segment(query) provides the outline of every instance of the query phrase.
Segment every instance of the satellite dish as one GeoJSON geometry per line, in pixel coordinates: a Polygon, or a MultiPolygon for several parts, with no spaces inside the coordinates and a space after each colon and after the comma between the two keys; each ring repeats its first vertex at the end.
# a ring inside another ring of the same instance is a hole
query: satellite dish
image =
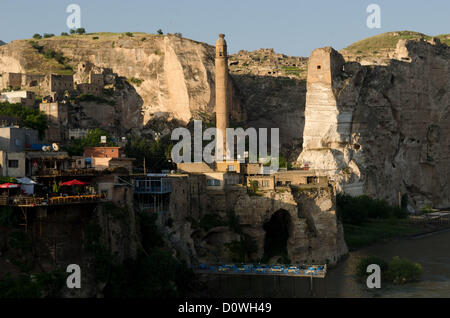
{"type": "Polygon", "coordinates": [[[59,147],[58,144],[54,143],[53,142],[52,147],[55,152],[59,151],[59,147]]]}
{"type": "Polygon", "coordinates": [[[47,151],[47,146],[43,145],[45,146],[42,146],[41,150],[42,148],[42,151],[46,152],[44,151],[47,151]]]}

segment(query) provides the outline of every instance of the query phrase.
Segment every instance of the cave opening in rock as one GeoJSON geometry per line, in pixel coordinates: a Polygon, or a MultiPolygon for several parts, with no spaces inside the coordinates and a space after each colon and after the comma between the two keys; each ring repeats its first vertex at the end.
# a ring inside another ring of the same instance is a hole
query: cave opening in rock
{"type": "Polygon", "coordinates": [[[264,261],[267,261],[271,258],[275,256],[280,256],[285,262],[287,259],[287,241],[289,237],[289,231],[291,220],[289,212],[283,209],[280,209],[273,214],[269,220],[264,223],[263,228],[265,232],[264,249],[264,261]]]}

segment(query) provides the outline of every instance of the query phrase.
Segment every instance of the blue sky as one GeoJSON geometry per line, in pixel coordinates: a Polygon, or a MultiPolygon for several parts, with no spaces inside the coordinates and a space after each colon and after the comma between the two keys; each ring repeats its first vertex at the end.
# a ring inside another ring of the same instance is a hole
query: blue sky
{"type": "Polygon", "coordinates": [[[89,33],[102,31],[117,32],[137,31],[153,33],[160,28],[166,33],[180,32],[184,36],[195,40],[214,44],[218,33],[225,33],[230,52],[234,53],[241,49],[250,50],[261,48],[274,48],[277,52],[299,56],[308,56],[314,48],[330,45],[338,50],[358,40],[377,34],[390,31],[405,30],[417,31],[430,35],[450,33],[450,1],[446,0],[377,0],[326,0],[227,0],[221,1],[209,0],[58,0],[0,0],[0,40],[7,42],[16,39],[30,38],[34,33],[52,33],[59,34],[63,31],[68,31],[66,24],[67,15],[66,8],[71,3],[79,4],[81,8],[81,24],[89,33]],[[366,25],[367,16],[366,7],[373,2],[381,6],[381,29],[369,29],[366,25]]]}

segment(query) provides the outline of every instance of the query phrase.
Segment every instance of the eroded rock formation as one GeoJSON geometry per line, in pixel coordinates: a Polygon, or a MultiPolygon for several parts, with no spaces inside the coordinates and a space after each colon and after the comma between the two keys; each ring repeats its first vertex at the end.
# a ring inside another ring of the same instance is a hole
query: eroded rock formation
{"type": "Polygon", "coordinates": [[[354,62],[345,62],[341,55],[330,47],[313,50],[309,60],[304,132],[303,137],[303,151],[297,160],[304,164],[308,163],[312,169],[318,169],[335,178],[339,189],[354,194],[364,193],[389,200],[393,205],[398,203],[399,193],[408,205],[419,208],[425,204],[448,208],[450,204],[450,170],[449,160],[450,128],[448,124],[450,108],[449,48],[437,39],[426,41],[422,40],[409,41],[400,40],[389,64],[385,66],[364,65],[354,62]]]}
{"type": "MultiPolygon", "coordinates": [[[[196,176],[173,178],[169,212],[159,218],[160,228],[164,232],[169,246],[173,248],[179,258],[185,260],[188,264],[242,261],[261,261],[265,253],[265,239],[268,234],[267,223],[277,214],[281,214],[286,237],[285,247],[289,261],[293,263],[336,263],[347,251],[342,226],[336,216],[335,195],[333,187],[313,187],[308,189],[288,188],[278,191],[266,191],[258,195],[250,195],[244,187],[236,186],[223,192],[205,192],[205,176],[196,176]],[[250,245],[254,246],[248,250],[250,245]]],[[[274,254],[276,262],[282,255],[274,254]]]]}

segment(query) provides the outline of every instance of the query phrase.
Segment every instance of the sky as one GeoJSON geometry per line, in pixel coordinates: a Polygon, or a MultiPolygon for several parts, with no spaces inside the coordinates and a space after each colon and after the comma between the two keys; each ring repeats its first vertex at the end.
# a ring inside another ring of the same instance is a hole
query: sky
{"type": "Polygon", "coordinates": [[[165,33],[181,33],[184,37],[214,45],[219,33],[225,33],[230,53],[235,53],[239,50],[254,50],[260,48],[274,48],[276,52],[297,56],[308,56],[315,47],[331,46],[339,50],[359,40],[378,34],[391,31],[411,30],[431,35],[450,33],[450,0],[318,0],[191,0],[8,0],[0,0],[0,40],[7,42],[17,39],[31,38],[34,33],[53,33],[58,35],[62,32],[68,32],[66,21],[69,15],[66,11],[68,4],[78,4],[81,9],[81,26],[89,32],[140,32],[155,33],[160,28],[165,33]],[[366,22],[369,15],[366,11],[369,4],[378,4],[380,8],[381,28],[368,28],[366,22]]]}

